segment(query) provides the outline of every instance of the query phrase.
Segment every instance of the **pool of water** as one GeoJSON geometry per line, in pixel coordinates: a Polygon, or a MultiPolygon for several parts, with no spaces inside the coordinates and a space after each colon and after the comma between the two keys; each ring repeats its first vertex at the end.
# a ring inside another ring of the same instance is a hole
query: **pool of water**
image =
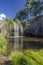
{"type": "Polygon", "coordinates": [[[7,50],[9,54],[11,51],[15,51],[19,50],[22,51],[28,49],[33,49],[34,50],[43,48],[43,39],[38,38],[26,37],[15,37],[17,38],[13,37],[9,37],[8,39],[8,43],[7,50]]]}

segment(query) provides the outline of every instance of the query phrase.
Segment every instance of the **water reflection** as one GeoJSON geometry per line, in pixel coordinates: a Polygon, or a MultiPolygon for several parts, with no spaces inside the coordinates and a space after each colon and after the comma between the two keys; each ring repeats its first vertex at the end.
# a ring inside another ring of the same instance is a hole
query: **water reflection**
{"type": "MultiPolygon", "coordinates": [[[[13,51],[14,49],[14,51],[18,50],[22,50],[20,51],[27,49],[35,49],[33,50],[43,48],[43,42],[30,41],[29,42],[29,37],[27,41],[26,42],[26,37],[24,40],[24,37],[19,37],[17,38],[9,38],[8,41],[8,48],[7,48],[9,52],[13,51]]],[[[32,40],[31,38],[30,40],[32,40]]]]}
{"type": "Polygon", "coordinates": [[[15,38],[14,41],[14,50],[18,50],[22,49],[23,45],[23,38],[15,38]]]}

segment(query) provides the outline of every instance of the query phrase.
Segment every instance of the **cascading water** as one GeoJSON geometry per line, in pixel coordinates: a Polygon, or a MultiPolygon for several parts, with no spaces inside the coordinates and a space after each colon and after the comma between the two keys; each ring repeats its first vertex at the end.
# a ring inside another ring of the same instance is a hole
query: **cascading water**
{"type": "Polygon", "coordinates": [[[19,27],[17,23],[15,21],[14,24],[14,37],[20,36],[19,35],[19,27]]]}
{"type": "Polygon", "coordinates": [[[19,26],[15,21],[14,23],[14,50],[19,50],[17,49],[22,48],[23,44],[23,37],[21,40],[20,38],[23,34],[23,29],[22,25],[19,26]],[[20,31],[20,35],[19,33],[20,31]],[[19,42],[20,40],[20,44],[19,42]],[[20,46],[20,47],[19,48],[19,46],[20,46]]]}
{"type": "Polygon", "coordinates": [[[22,25],[18,25],[15,21],[14,23],[14,37],[18,37],[23,36],[23,26],[22,25]]]}

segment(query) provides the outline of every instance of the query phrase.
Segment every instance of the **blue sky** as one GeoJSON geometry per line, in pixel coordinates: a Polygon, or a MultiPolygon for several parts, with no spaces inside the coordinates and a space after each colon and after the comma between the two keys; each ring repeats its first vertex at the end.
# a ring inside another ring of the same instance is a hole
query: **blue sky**
{"type": "Polygon", "coordinates": [[[8,18],[13,19],[16,14],[19,10],[23,9],[25,4],[26,0],[0,0],[0,14],[5,14],[8,18]]]}

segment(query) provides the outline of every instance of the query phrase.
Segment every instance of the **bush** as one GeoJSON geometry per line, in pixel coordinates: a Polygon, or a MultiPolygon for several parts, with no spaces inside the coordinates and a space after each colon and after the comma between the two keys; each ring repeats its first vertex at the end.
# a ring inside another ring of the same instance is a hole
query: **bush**
{"type": "Polygon", "coordinates": [[[12,60],[12,65],[28,65],[28,62],[29,64],[27,57],[26,59],[25,55],[20,52],[14,52],[16,53],[12,52],[10,56],[10,57],[12,60]]]}
{"type": "Polygon", "coordinates": [[[24,55],[29,59],[30,57],[30,61],[32,58],[32,61],[33,65],[39,65],[43,65],[43,57],[36,52],[27,50],[25,52],[24,50],[24,55]],[[35,64],[34,63],[35,61],[35,64]],[[36,63],[37,63],[38,64],[36,64],[36,63]]]}
{"type": "Polygon", "coordinates": [[[36,52],[36,53],[40,55],[40,57],[41,55],[43,59],[43,49],[40,50],[36,52]]]}
{"type": "Polygon", "coordinates": [[[1,35],[0,36],[0,53],[5,53],[6,49],[7,43],[6,39],[1,35]]]}
{"type": "Polygon", "coordinates": [[[11,61],[12,59],[12,65],[43,65],[43,49],[39,51],[27,50],[26,49],[23,53],[21,52],[15,51],[17,52],[12,52],[10,56],[9,57],[11,61]]]}

